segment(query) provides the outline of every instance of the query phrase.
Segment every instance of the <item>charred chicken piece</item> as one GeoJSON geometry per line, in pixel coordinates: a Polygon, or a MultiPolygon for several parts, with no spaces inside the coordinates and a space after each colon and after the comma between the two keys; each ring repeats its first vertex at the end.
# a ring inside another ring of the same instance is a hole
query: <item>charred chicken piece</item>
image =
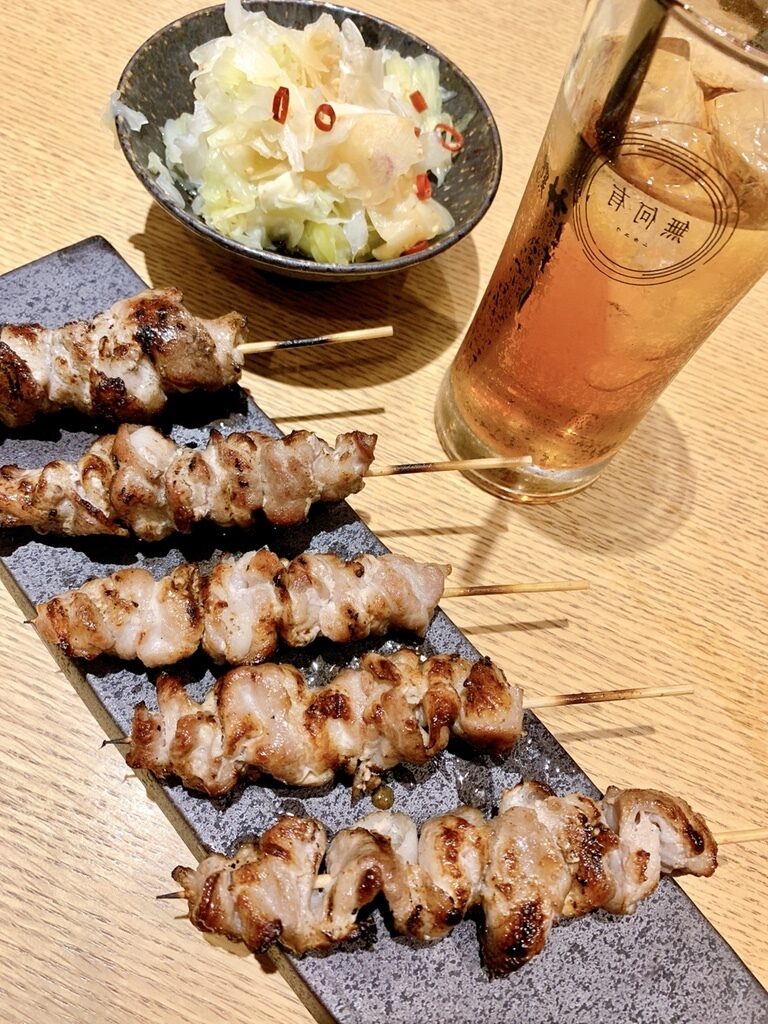
{"type": "Polygon", "coordinates": [[[0,529],[25,525],[42,534],[51,533],[80,536],[98,534],[128,536],[128,530],[114,518],[110,494],[115,472],[112,451],[114,436],[105,436],[98,439],[75,464],[58,460],[50,462],[41,469],[23,469],[16,466],[0,466],[0,529]]]}
{"type": "Polygon", "coordinates": [[[620,837],[619,847],[611,853],[611,866],[614,888],[606,907],[612,913],[633,913],[640,902],[656,889],[661,873],[709,875],[715,870],[717,849],[705,821],[685,801],[656,790],[621,790],[610,786],[603,802],[604,815],[608,824],[620,837]]]}

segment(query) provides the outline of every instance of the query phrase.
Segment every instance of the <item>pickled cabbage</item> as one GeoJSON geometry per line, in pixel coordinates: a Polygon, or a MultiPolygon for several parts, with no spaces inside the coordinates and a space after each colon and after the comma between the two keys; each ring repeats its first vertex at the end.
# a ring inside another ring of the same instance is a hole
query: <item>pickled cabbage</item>
{"type": "Polygon", "coordinates": [[[451,213],[417,186],[420,174],[441,183],[451,166],[452,153],[445,145],[444,125],[453,126],[444,108],[437,58],[427,54],[407,58],[392,50],[368,48],[355,24],[347,18],[339,27],[327,12],[301,31],[277,25],[262,12],[247,12],[238,0],[226,0],[225,15],[230,35],[214,39],[193,50],[194,109],[164,125],[165,161],[152,161],[168,194],[176,182],[191,198],[192,209],[217,231],[246,245],[264,249],[286,248],[320,262],[344,264],[369,258],[388,259],[453,227],[451,213]],[[314,121],[319,104],[330,104],[336,117],[331,129],[323,132],[314,121]],[[288,110],[283,124],[275,117],[275,95],[282,86],[288,89],[288,110]]]}

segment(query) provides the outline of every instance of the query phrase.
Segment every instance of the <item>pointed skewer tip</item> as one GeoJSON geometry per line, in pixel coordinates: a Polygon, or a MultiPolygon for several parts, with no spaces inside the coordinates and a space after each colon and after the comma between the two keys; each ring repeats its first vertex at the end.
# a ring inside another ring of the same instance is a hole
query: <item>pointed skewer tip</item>
{"type": "Polygon", "coordinates": [[[640,699],[645,699],[686,695],[694,692],[693,687],[686,685],[659,687],[639,687],[617,690],[582,692],[534,698],[525,701],[525,709],[530,710],[595,703],[640,699]]]}
{"type": "Polygon", "coordinates": [[[443,593],[443,599],[450,599],[460,597],[498,595],[507,594],[588,590],[590,586],[589,581],[577,579],[575,580],[547,581],[538,582],[482,585],[447,587],[443,593]]]}

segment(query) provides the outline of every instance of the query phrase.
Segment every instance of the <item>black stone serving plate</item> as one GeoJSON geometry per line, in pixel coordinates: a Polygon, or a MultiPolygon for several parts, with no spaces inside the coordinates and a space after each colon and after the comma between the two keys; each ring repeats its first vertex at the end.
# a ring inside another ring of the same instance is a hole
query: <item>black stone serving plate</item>
{"type": "MultiPolygon", "coordinates": [[[[768,1021],[768,995],[672,879],[666,879],[631,919],[598,913],[554,928],[546,952],[511,977],[490,981],[481,963],[475,921],[464,921],[446,941],[425,947],[391,935],[379,911],[371,917],[376,937],[344,947],[332,954],[275,958],[317,1017],[353,1024],[403,1024],[447,1020],[455,1024],[587,1024],[755,1024],[768,1021]]],[[[0,573],[27,615],[33,603],[124,565],[143,564],[160,574],[187,558],[207,562],[220,550],[243,551],[266,543],[287,558],[306,548],[333,550],[344,556],[385,549],[347,505],[315,509],[306,526],[283,532],[267,526],[245,533],[202,530],[192,536],[154,546],[121,539],[41,539],[25,531],[10,531],[0,538],[0,573]]],[[[542,725],[529,714],[526,736],[505,760],[471,756],[465,751],[450,751],[423,769],[391,772],[397,807],[421,821],[465,801],[491,809],[503,788],[524,777],[545,780],[561,793],[577,788],[595,795],[594,787],[542,725]]],[[[0,322],[37,321],[52,325],[88,316],[144,285],[104,239],[92,238],[0,277],[0,322]]],[[[273,784],[244,786],[226,801],[211,801],[172,785],[147,784],[195,854],[208,850],[231,851],[241,837],[260,832],[285,812],[312,814],[336,830],[372,810],[368,798],[352,807],[348,783],[310,792],[273,784]]],[[[111,735],[127,731],[135,702],[154,699],[151,681],[142,667],[105,658],[89,665],[75,664],[56,652],[67,675],[111,735]]],[[[85,424],[42,423],[0,439],[0,464],[38,465],[55,457],[76,459],[99,429],[85,424]]],[[[211,423],[229,429],[254,428],[277,435],[277,428],[250,400],[230,394],[235,413],[223,416],[220,401],[210,400],[211,423]]],[[[368,645],[348,649],[319,644],[301,652],[283,654],[321,679],[368,645]]],[[[474,649],[448,618],[438,612],[422,645],[425,652],[457,650],[470,655],[474,649]]],[[[213,679],[202,657],[183,666],[193,694],[200,697],[213,679]]],[[[171,428],[176,440],[202,443],[208,429],[200,421],[198,400],[195,420],[171,428]]],[[[391,649],[406,638],[397,637],[375,645],[378,650],[391,649]]],[[[170,914],[167,928],[187,927],[170,914]]],[[[194,414],[189,406],[175,410],[179,418],[194,414]]]]}

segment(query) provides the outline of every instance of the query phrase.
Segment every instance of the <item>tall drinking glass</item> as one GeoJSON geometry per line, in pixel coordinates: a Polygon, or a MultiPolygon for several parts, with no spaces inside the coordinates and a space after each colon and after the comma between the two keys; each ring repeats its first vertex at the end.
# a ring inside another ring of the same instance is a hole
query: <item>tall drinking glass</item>
{"type": "Polygon", "coordinates": [[[768,20],[758,5],[742,0],[695,0],[684,7],[674,0],[593,0],[588,5],[583,33],[563,83],[518,213],[488,288],[439,394],[435,422],[443,446],[453,459],[493,455],[532,455],[533,465],[516,471],[468,474],[480,487],[521,502],[549,502],[580,490],[594,481],[669,382],[711,332],[768,267],[768,53],[768,20]]]}

